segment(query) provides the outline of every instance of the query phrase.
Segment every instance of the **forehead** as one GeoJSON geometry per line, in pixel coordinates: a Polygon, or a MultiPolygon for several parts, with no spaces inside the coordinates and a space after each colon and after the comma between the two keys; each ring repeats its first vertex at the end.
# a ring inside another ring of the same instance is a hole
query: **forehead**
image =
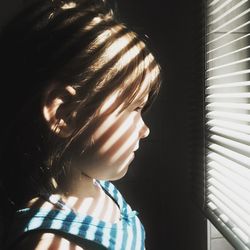
{"type": "Polygon", "coordinates": [[[134,98],[134,102],[138,103],[139,102],[143,102],[147,100],[148,99],[150,86],[149,82],[145,81],[141,84],[141,85],[137,94],[136,95],[135,100],[134,98]]]}
{"type": "Polygon", "coordinates": [[[144,93],[146,94],[139,96],[134,99],[133,103],[135,104],[139,104],[146,103],[148,99],[149,94],[148,93],[144,93]]]}
{"type": "MultiPolygon", "coordinates": [[[[101,114],[105,112],[107,110],[112,106],[115,105],[116,101],[118,97],[118,92],[116,92],[114,93],[108,97],[107,97],[103,103],[100,107],[100,112],[101,114]]],[[[133,106],[133,104],[136,105],[141,104],[147,101],[149,94],[147,90],[145,88],[144,91],[140,91],[142,90],[140,89],[137,94],[132,103],[133,106]]],[[[118,109],[122,107],[120,105],[118,109]]]]}

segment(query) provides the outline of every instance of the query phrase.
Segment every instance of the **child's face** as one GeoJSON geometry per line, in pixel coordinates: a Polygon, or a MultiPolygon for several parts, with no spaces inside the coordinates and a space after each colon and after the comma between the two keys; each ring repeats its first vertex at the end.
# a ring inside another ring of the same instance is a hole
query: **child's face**
{"type": "MultiPolygon", "coordinates": [[[[100,109],[100,119],[98,120],[98,124],[92,134],[93,144],[89,149],[84,152],[84,156],[80,167],[82,171],[89,176],[96,179],[113,180],[122,178],[126,174],[129,165],[135,156],[133,151],[139,148],[140,139],[149,136],[149,129],[145,124],[142,118],[140,109],[139,108],[144,106],[148,97],[148,93],[142,102],[137,103],[137,97],[132,104],[121,112],[118,113],[121,107],[120,105],[114,112],[105,115],[105,110],[113,104],[114,105],[117,97],[114,95],[106,99],[100,109]]],[[[140,97],[140,91],[137,96],[140,97]]]]}

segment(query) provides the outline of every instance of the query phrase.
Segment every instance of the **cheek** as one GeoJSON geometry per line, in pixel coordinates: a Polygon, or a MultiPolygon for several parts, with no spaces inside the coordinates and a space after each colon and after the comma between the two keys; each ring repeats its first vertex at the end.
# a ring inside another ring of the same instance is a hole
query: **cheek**
{"type": "Polygon", "coordinates": [[[134,156],[133,151],[138,141],[138,122],[136,122],[136,112],[129,112],[119,116],[120,117],[110,116],[104,120],[93,134],[94,143],[93,147],[89,150],[87,158],[88,158],[88,170],[91,171],[92,175],[99,176],[109,175],[109,176],[113,174],[118,175],[124,172],[128,165],[132,160],[134,156]]]}
{"type": "Polygon", "coordinates": [[[96,147],[99,157],[104,158],[109,158],[112,163],[116,162],[121,155],[126,155],[131,152],[131,149],[138,139],[138,123],[135,119],[135,112],[129,115],[121,117],[109,124],[108,129],[98,132],[102,132],[96,137],[96,147]]]}

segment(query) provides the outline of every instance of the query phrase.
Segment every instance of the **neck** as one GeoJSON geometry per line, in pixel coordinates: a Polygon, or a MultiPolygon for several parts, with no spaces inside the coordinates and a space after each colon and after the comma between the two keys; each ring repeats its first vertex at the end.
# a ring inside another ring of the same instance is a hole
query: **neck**
{"type": "Polygon", "coordinates": [[[62,189],[61,197],[65,204],[79,214],[91,214],[96,216],[96,213],[103,207],[100,204],[100,200],[102,204],[105,196],[104,192],[100,186],[96,184],[96,180],[88,176],[77,169],[74,169],[70,175],[64,183],[63,182],[62,189]]]}
{"type": "Polygon", "coordinates": [[[62,185],[62,195],[66,198],[75,197],[79,199],[83,199],[87,197],[94,197],[99,189],[95,183],[96,183],[95,179],[88,176],[79,170],[75,168],[72,168],[71,173],[69,178],[65,180],[65,181],[62,185]]]}

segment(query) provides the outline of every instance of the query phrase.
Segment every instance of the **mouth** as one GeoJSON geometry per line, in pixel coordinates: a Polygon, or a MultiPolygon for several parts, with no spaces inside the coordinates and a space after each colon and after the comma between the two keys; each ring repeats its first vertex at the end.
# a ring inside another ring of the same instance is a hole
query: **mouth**
{"type": "Polygon", "coordinates": [[[133,152],[134,152],[139,149],[139,145],[137,145],[133,152]]]}

